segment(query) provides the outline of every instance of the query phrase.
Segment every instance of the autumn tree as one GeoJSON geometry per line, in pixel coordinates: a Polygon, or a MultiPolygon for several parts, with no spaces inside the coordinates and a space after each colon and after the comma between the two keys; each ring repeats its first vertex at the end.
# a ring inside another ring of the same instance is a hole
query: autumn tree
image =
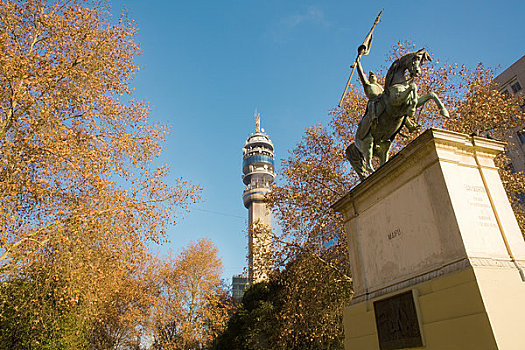
{"type": "Polygon", "coordinates": [[[158,288],[158,282],[160,278],[159,272],[163,263],[158,257],[150,256],[144,256],[144,264],[138,264],[136,269],[131,273],[122,274],[121,276],[113,275],[113,278],[120,278],[116,290],[108,291],[109,297],[103,308],[86,328],[85,335],[91,349],[137,349],[145,337],[149,336],[152,325],[151,317],[160,296],[158,288]]]}
{"type": "Polygon", "coordinates": [[[166,261],[160,275],[160,299],[154,315],[154,328],[153,333],[155,341],[153,345],[154,349],[197,349],[208,348],[212,342],[225,326],[231,305],[229,298],[220,278],[222,271],[222,262],[217,255],[218,251],[214,244],[208,239],[202,239],[197,242],[193,242],[176,257],[166,261]]]}
{"type": "MultiPolygon", "coordinates": [[[[334,339],[329,348],[343,348],[341,332],[342,309],[349,299],[327,294],[323,303],[319,303],[318,298],[305,298],[301,296],[306,287],[310,292],[332,290],[352,291],[349,277],[346,239],[342,225],[342,218],[330,208],[331,204],[346,194],[359,180],[344,155],[345,148],[352,142],[359,122],[365,111],[367,101],[360,87],[351,86],[342,107],[332,110],[329,126],[317,125],[307,129],[301,141],[283,162],[279,183],[274,186],[271,196],[273,211],[282,228],[282,234],[274,234],[274,241],[277,245],[275,259],[276,265],[286,268],[288,262],[296,260],[295,270],[308,272],[289,275],[288,284],[289,297],[283,305],[284,309],[295,310],[289,313],[295,321],[285,323],[282,329],[283,337],[290,333],[288,348],[302,348],[300,344],[317,343],[320,348],[328,348],[326,339],[334,339]],[[302,332],[305,325],[296,315],[305,315],[316,312],[317,317],[310,317],[308,326],[321,331],[306,333],[302,332]],[[332,270],[334,274],[322,274],[323,269],[332,270]],[[323,328],[326,322],[334,324],[333,328],[323,328]],[[309,259],[299,259],[305,256],[309,259]]],[[[402,130],[391,150],[391,156],[429,127],[443,127],[451,130],[502,139],[509,128],[523,124],[525,116],[521,108],[523,101],[518,98],[505,96],[499,93],[493,82],[494,73],[481,64],[472,69],[454,64],[444,64],[435,59],[423,67],[423,74],[415,80],[420,96],[433,91],[440,97],[450,113],[450,118],[446,119],[440,115],[435,105],[429,103],[417,111],[414,120],[420,127],[419,131],[411,134],[406,130],[402,130]]],[[[498,160],[503,181],[510,198],[514,199],[525,190],[523,173],[510,173],[506,158],[503,154],[498,160]]],[[[405,42],[395,46],[389,62],[415,48],[405,42]]],[[[515,210],[523,231],[523,216],[521,211],[515,210]]],[[[513,201],[515,209],[519,209],[519,202],[513,201]]]]}
{"type": "MultiPolygon", "coordinates": [[[[123,321],[142,307],[143,286],[140,282],[145,273],[144,262],[148,261],[147,243],[163,241],[165,227],[173,222],[178,209],[183,209],[197,198],[198,189],[181,180],[169,187],[166,178],[170,170],[165,166],[155,167],[151,163],[159,154],[168,128],[151,123],[147,103],[132,99],[130,83],[138,70],[134,60],[141,50],[135,40],[137,30],[133,22],[124,15],[114,21],[105,2],[76,0],[45,0],[7,1],[0,3],[0,201],[0,270],[2,281],[0,319],[21,329],[26,326],[33,338],[23,340],[33,349],[50,335],[49,326],[56,334],[67,335],[69,325],[78,324],[72,334],[78,338],[60,348],[79,348],[81,343],[89,340],[104,318],[123,321]],[[9,293],[25,296],[18,302],[9,293]],[[61,317],[54,317],[56,310],[65,310],[61,317]],[[108,310],[121,310],[116,314],[108,314],[108,310]]],[[[128,318],[125,329],[136,329],[139,317],[128,318]]]]}

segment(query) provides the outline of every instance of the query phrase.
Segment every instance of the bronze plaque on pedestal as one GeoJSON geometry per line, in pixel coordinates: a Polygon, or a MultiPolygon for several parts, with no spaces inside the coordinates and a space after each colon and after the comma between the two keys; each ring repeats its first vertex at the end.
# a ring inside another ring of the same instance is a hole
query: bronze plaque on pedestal
{"type": "Polygon", "coordinates": [[[374,309],[380,349],[383,350],[390,350],[424,346],[422,339],[412,290],[404,293],[393,296],[392,297],[374,302],[374,309]]]}

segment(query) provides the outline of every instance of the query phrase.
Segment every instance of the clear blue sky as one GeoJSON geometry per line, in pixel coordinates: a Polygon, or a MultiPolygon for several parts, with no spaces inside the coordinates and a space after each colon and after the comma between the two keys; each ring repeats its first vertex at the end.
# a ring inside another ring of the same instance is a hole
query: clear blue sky
{"type": "Polygon", "coordinates": [[[362,60],[365,70],[376,70],[386,65],[385,57],[397,40],[411,40],[419,47],[429,47],[437,58],[452,63],[464,63],[472,67],[480,61],[489,66],[506,68],[525,54],[525,31],[523,25],[525,1],[348,1],[248,0],[172,1],[113,0],[112,5],[114,14],[127,9],[139,28],[138,40],[143,51],[137,63],[144,68],[133,82],[136,97],[150,102],[154,121],[172,126],[172,130],[164,147],[161,162],[171,165],[172,176],[191,180],[204,188],[203,201],[196,205],[169,230],[170,243],[161,248],[177,251],[192,241],[206,236],[214,241],[223,260],[225,279],[241,272],[246,263],[246,246],[247,212],[242,203],[241,149],[247,136],[255,129],[253,115],[256,107],[261,114],[262,124],[274,142],[278,169],[280,161],[300,140],[306,127],[329,121],[328,111],[336,106],[349,73],[349,66],[378,12],[384,7],[381,23],[376,27],[371,54],[362,60]]]}

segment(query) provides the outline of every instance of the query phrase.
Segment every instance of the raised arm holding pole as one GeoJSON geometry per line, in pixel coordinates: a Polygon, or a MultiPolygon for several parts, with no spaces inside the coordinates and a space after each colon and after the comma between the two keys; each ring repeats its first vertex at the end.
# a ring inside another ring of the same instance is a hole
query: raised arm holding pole
{"type": "Polygon", "coordinates": [[[383,11],[382,9],[376,18],[373,25],[371,29],[365,38],[363,43],[358,48],[358,55],[353,65],[352,63],[352,71],[348,80],[347,81],[346,85],[338,106],[340,107],[342,104],[347,91],[349,86],[354,72],[358,62],[361,56],[369,54],[372,41],[372,35],[374,30],[376,26],[379,22],[383,11]]]}

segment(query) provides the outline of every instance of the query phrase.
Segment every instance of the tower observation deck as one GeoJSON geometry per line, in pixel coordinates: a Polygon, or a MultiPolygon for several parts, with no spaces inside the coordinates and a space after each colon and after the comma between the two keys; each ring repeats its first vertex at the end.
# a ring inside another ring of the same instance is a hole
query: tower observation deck
{"type": "Polygon", "coordinates": [[[245,206],[248,210],[249,238],[249,250],[248,254],[249,266],[249,278],[254,284],[267,279],[271,268],[271,262],[269,259],[271,251],[271,237],[270,233],[271,225],[271,214],[267,207],[265,195],[271,191],[271,186],[275,177],[274,168],[274,151],[273,144],[268,136],[260,126],[260,114],[255,114],[256,124],[255,132],[249,136],[243,148],[243,164],[242,168],[243,174],[242,179],[246,187],[243,193],[243,201],[245,206]],[[264,229],[263,232],[254,233],[253,226],[257,224],[264,229]]]}

